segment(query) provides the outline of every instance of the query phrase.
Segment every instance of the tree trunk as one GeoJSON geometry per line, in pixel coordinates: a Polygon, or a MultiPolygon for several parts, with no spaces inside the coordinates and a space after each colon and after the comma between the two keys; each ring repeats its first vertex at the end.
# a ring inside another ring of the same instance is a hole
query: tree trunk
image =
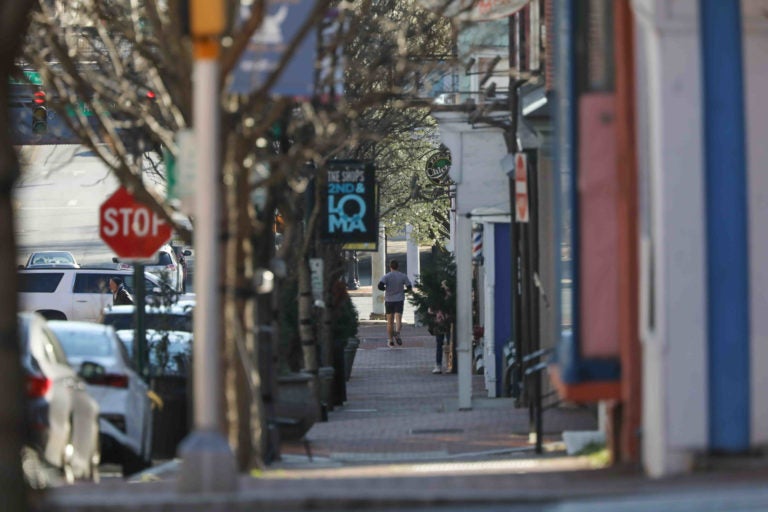
{"type": "MultiPolygon", "coordinates": [[[[12,205],[12,187],[18,173],[18,164],[12,147],[7,139],[8,129],[3,129],[0,138],[0,187],[0,282],[4,283],[0,304],[0,388],[4,390],[4,405],[0,409],[0,497],[0,510],[27,510],[25,487],[23,479],[20,456],[22,443],[22,433],[25,429],[24,418],[23,394],[18,332],[17,308],[16,244],[14,230],[14,217],[12,205]]],[[[0,91],[1,115],[0,126],[8,127],[6,111],[7,95],[0,91]]],[[[3,85],[0,90],[7,88],[3,85]]]]}
{"type": "Polygon", "coordinates": [[[306,258],[302,258],[298,269],[299,291],[299,300],[298,304],[299,320],[299,334],[301,342],[303,354],[303,369],[308,372],[316,376],[318,367],[317,350],[313,316],[314,310],[310,273],[306,258]]]}
{"type": "Polygon", "coordinates": [[[0,92],[0,154],[0,280],[4,285],[0,294],[0,389],[4,390],[6,398],[0,412],[0,509],[24,512],[28,509],[27,488],[23,478],[20,456],[24,429],[23,377],[21,369],[18,335],[17,302],[16,246],[12,200],[13,186],[20,173],[17,157],[10,139],[9,120],[9,94],[8,79],[28,25],[28,16],[34,4],[30,2],[6,0],[0,3],[0,92]]]}
{"type": "MultiPolygon", "coordinates": [[[[257,302],[253,279],[256,266],[249,213],[249,196],[247,178],[244,172],[225,180],[226,230],[225,275],[224,318],[226,369],[226,387],[225,398],[227,406],[226,416],[229,442],[234,449],[239,469],[243,471],[256,467],[262,467],[264,462],[263,440],[266,430],[260,391],[261,381],[258,369],[258,356],[256,351],[257,325],[256,313],[257,302]]],[[[227,166],[229,172],[234,173],[234,166],[227,166]]],[[[232,141],[231,147],[237,147],[236,141],[232,141]]],[[[227,162],[235,161],[228,157],[227,162]]]]}

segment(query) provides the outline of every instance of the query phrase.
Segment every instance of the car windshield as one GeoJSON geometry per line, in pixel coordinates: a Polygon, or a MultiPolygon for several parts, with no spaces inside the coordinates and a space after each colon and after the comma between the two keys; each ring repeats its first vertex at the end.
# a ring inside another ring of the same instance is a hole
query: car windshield
{"type": "MultiPolygon", "coordinates": [[[[193,332],[193,327],[192,316],[187,314],[157,313],[147,313],[144,320],[145,324],[145,329],[151,329],[159,331],[174,331],[193,332]]],[[[133,312],[125,313],[116,313],[112,312],[105,315],[103,323],[114,326],[115,330],[121,330],[134,329],[134,316],[133,312]]]]}
{"type": "Polygon", "coordinates": [[[77,263],[69,252],[46,252],[44,253],[38,253],[33,255],[30,262],[30,265],[54,265],[69,264],[73,265],[77,263]]]}
{"type": "Polygon", "coordinates": [[[52,326],[55,333],[68,357],[92,356],[95,357],[111,357],[114,353],[114,344],[110,342],[106,331],[78,330],[55,327],[52,326]]]}

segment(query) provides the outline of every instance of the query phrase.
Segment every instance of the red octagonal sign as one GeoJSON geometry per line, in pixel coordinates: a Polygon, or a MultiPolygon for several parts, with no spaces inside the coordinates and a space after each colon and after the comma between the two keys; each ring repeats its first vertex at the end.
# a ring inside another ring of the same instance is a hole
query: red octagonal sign
{"type": "Polygon", "coordinates": [[[132,259],[147,259],[153,257],[156,251],[169,240],[172,234],[172,227],[162,218],[143,204],[138,202],[125,188],[121,187],[101,205],[99,216],[99,231],[101,239],[121,258],[132,259]]]}

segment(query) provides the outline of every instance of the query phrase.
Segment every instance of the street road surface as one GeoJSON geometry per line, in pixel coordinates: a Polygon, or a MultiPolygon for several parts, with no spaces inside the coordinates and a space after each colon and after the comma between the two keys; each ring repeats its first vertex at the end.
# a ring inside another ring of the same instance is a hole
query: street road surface
{"type": "Polygon", "coordinates": [[[117,180],[93,152],[79,145],[42,145],[21,147],[22,173],[15,190],[14,199],[19,264],[25,263],[28,254],[32,251],[50,249],[67,250],[73,253],[80,263],[111,263],[112,251],[100,240],[98,232],[98,216],[100,204],[119,187],[117,180]]]}

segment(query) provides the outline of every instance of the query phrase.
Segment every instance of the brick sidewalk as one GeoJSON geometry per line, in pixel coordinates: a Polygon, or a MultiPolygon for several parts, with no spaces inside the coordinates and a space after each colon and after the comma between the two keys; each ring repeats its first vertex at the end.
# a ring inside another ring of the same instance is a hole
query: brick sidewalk
{"type": "MultiPolygon", "coordinates": [[[[402,331],[403,347],[390,348],[386,347],[386,327],[384,323],[363,322],[358,336],[361,340],[347,387],[347,402],[329,413],[329,421],[315,424],[306,436],[314,456],[346,463],[428,460],[442,460],[454,458],[480,458],[502,453],[531,452],[528,434],[528,412],[526,408],[515,408],[511,398],[487,398],[482,375],[473,375],[473,407],[467,411],[458,410],[457,374],[431,374],[435,361],[435,343],[424,327],[404,325],[402,331]]],[[[596,419],[590,411],[576,408],[561,408],[546,411],[544,416],[545,442],[551,444],[550,449],[562,449],[560,433],[564,430],[591,430],[596,428],[596,419]]],[[[287,444],[283,448],[284,454],[299,455],[305,450],[301,445],[287,444]]]]}

